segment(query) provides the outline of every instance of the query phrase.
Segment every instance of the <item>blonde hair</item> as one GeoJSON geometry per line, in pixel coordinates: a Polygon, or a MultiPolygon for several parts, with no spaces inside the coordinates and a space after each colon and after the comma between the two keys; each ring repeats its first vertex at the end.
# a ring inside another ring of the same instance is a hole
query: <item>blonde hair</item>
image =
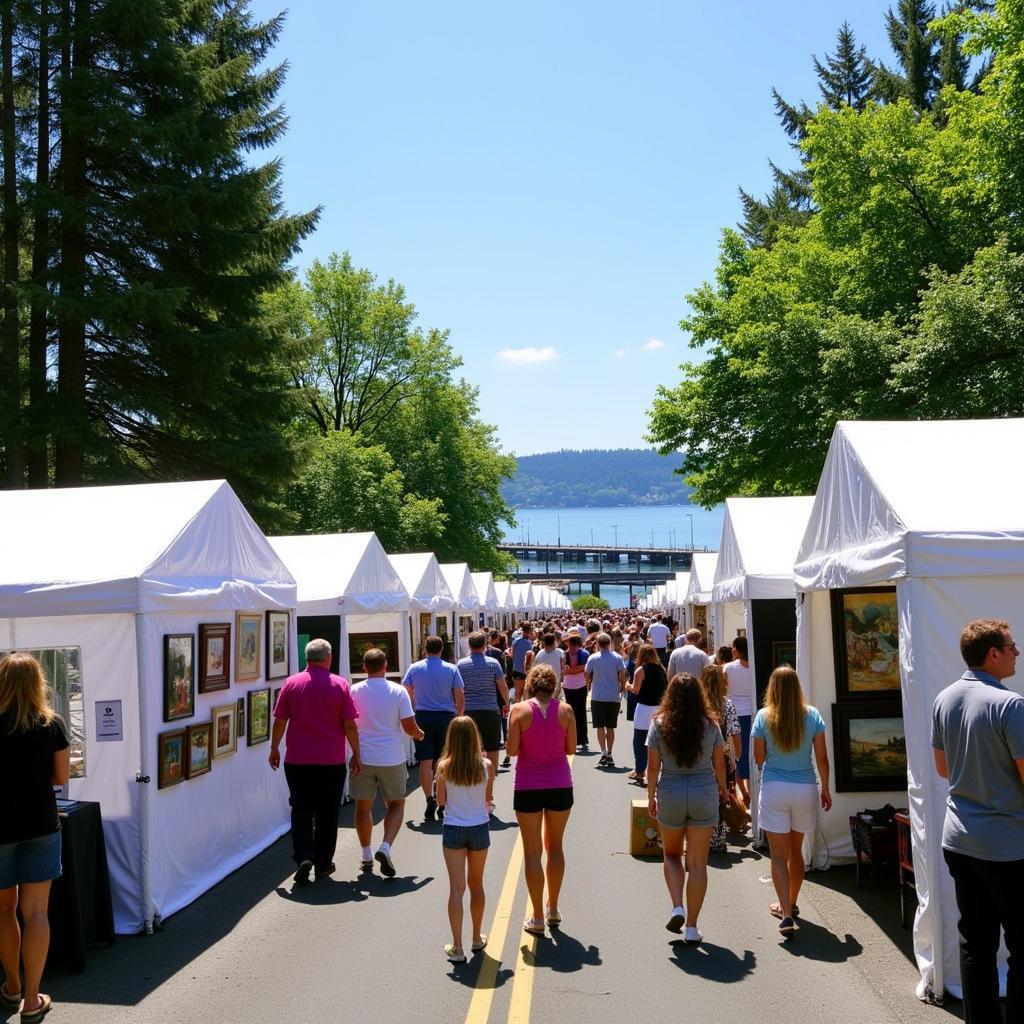
{"type": "Polygon", "coordinates": [[[545,694],[551,698],[558,686],[558,679],[552,667],[544,664],[532,666],[527,676],[524,688],[524,694],[528,698],[538,694],[545,694]]]}
{"type": "Polygon", "coordinates": [[[437,763],[437,776],[447,784],[459,786],[471,786],[478,785],[484,781],[483,753],[481,736],[476,723],[472,718],[462,715],[454,718],[449,725],[443,751],[437,763]]]}
{"type": "Polygon", "coordinates": [[[660,659],[656,649],[653,644],[645,643],[640,646],[636,661],[636,667],[639,667],[657,662],[660,664],[660,659]]]}
{"type": "Polygon", "coordinates": [[[39,662],[30,654],[14,652],[8,655],[0,663],[0,716],[8,715],[11,719],[10,733],[23,733],[39,725],[48,725],[56,715],[48,704],[48,687],[39,662]]]}
{"type": "Polygon", "coordinates": [[[776,745],[782,752],[794,751],[800,746],[804,734],[806,707],[799,678],[795,670],[788,666],[780,666],[773,671],[769,680],[764,703],[766,722],[776,745]]]}
{"type": "Polygon", "coordinates": [[[711,662],[703,670],[700,680],[705,692],[709,708],[720,725],[724,725],[726,706],[726,676],[721,666],[711,662]]]}

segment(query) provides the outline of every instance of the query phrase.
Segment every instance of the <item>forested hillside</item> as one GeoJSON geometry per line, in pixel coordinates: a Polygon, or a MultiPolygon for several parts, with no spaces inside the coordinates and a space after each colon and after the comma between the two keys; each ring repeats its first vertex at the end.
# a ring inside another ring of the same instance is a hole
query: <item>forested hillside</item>
{"type": "Polygon", "coordinates": [[[663,456],[649,449],[617,449],[613,450],[568,450],[516,457],[517,470],[514,477],[504,483],[502,491],[505,502],[516,507],[597,507],[643,505],[680,504],[689,502],[690,489],[676,471],[683,463],[680,455],[663,456]]]}

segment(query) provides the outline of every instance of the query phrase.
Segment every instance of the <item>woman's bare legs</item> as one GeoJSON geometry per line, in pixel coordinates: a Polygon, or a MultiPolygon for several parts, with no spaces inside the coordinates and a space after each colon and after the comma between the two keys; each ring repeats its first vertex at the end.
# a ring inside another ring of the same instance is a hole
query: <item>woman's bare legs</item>
{"type": "Polygon", "coordinates": [[[792,907],[803,880],[804,870],[802,850],[803,833],[792,832],[778,833],[766,832],[770,848],[772,877],[778,900],[782,918],[792,917],[792,907]],[[793,865],[794,851],[797,864],[793,865]]]}
{"type": "Polygon", "coordinates": [[[485,893],[483,881],[484,870],[488,852],[486,848],[482,850],[473,850],[467,851],[467,882],[470,894],[470,910],[473,933],[472,940],[475,944],[482,940],[482,926],[485,908],[485,893]]]}
{"type": "Polygon", "coordinates": [[[452,935],[452,942],[458,951],[463,951],[462,935],[464,914],[463,905],[464,894],[467,884],[467,859],[468,851],[464,849],[453,849],[442,847],[449,880],[448,914],[452,935]]]}
{"type": "Polygon", "coordinates": [[[703,827],[691,826],[684,830],[687,838],[686,847],[686,871],[688,875],[686,887],[686,895],[687,927],[695,927],[706,895],[708,880],[707,867],[711,840],[714,831],[713,827],[703,827]]]}
{"type": "Polygon", "coordinates": [[[16,886],[0,890],[0,962],[3,968],[5,978],[4,985],[9,995],[18,995],[21,991],[20,975],[21,931],[17,918],[18,890],[16,886]]]}
{"type": "Polygon", "coordinates": [[[516,815],[520,830],[520,837],[523,844],[524,856],[524,870],[526,883],[532,907],[531,916],[536,920],[543,920],[543,901],[545,877],[542,860],[543,846],[542,828],[544,813],[539,811],[530,813],[517,811],[516,815]]]}
{"type": "Polygon", "coordinates": [[[544,810],[543,815],[543,839],[546,856],[545,872],[548,895],[547,914],[554,915],[558,913],[558,903],[565,872],[565,859],[563,847],[563,838],[571,810],[561,811],[544,810]]]}
{"type": "Polygon", "coordinates": [[[21,954],[24,971],[24,1012],[30,1012],[38,1008],[41,1003],[39,989],[43,970],[49,947],[50,935],[48,908],[51,881],[20,885],[20,904],[24,925],[21,954]]]}
{"type": "Polygon", "coordinates": [[[683,907],[683,891],[685,880],[685,870],[683,862],[683,851],[686,832],[684,828],[674,829],[661,825],[661,830],[663,849],[663,873],[673,907],[683,907]]]}

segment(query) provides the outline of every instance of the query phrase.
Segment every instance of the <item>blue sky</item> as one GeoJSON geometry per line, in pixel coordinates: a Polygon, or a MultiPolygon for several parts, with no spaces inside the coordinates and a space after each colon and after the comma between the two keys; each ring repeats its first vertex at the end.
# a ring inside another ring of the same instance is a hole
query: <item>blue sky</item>
{"type": "MultiPolygon", "coordinates": [[[[720,229],[739,219],[738,184],[759,194],[770,185],[769,157],[789,167],[796,159],[774,117],[771,86],[792,101],[818,98],[810,55],[830,52],[844,17],[873,56],[892,61],[882,22],[888,3],[865,0],[670,2],[518,2],[514,4],[294,0],[275,56],[291,65],[282,98],[291,126],[277,153],[284,161],[285,202],[292,211],[324,205],[320,228],[305,244],[296,266],[348,249],[356,264],[403,283],[424,327],[449,328],[467,380],[480,389],[481,416],[497,426],[502,447],[521,455],[560,448],[641,446],[655,386],[680,380],[679,363],[693,356],[677,323],[686,311],[685,295],[714,273],[720,229]]],[[[280,3],[252,0],[252,10],[262,18],[281,10],[280,3]]]]}

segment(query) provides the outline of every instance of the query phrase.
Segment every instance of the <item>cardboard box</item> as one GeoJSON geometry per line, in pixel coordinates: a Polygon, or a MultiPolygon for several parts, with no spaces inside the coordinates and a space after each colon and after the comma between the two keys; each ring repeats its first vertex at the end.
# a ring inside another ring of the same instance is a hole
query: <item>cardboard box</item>
{"type": "Polygon", "coordinates": [[[648,803],[646,799],[631,800],[629,820],[629,853],[634,856],[647,856],[662,857],[662,843],[660,831],[657,821],[651,818],[648,812],[648,803]]]}

